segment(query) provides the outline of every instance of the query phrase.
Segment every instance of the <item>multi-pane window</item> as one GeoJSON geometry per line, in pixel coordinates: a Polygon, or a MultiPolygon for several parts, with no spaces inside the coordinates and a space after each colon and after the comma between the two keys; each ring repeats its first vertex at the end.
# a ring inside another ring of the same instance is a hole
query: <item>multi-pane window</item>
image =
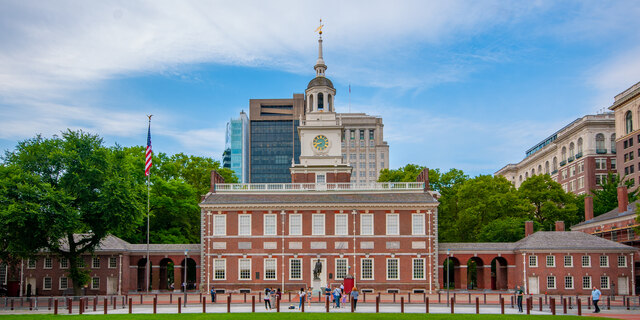
{"type": "Polygon", "coordinates": [[[302,280],[302,260],[297,258],[293,259],[290,259],[290,261],[289,276],[290,280],[302,280]]]}
{"type": "Polygon", "coordinates": [[[618,256],[618,267],[627,267],[627,261],[626,256],[618,256]]]}
{"type": "Polygon", "coordinates": [[[601,289],[609,289],[609,277],[607,276],[601,276],[600,279],[600,285],[601,289]]]}
{"type": "Polygon", "coordinates": [[[92,268],[100,268],[100,258],[98,257],[93,257],[92,260],[92,268]]]}
{"type": "Polygon", "coordinates": [[[551,255],[547,255],[549,256],[546,256],[546,266],[549,267],[555,267],[555,256],[551,255]]]}
{"type": "Polygon", "coordinates": [[[397,214],[387,214],[386,217],[386,234],[389,235],[398,235],[399,233],[399,215],[397,214]]]}
{"type": "Polygon", "coordinates": [[[567,267],[573,267],[573,256],[569,255],[565,255],[564,258],[564,266],[567,267]]]}
{"type": "Polygon", "coordinates": [[[225,280],[226,278],[226,259],[215,259],[213,260],[214,272],[214,280],[225,280]]]}
{"type": "Polygon", "coordinates": [[[277,235],[277,227],[276,229],[277,223],[277,215],[273,214],[267,214],[265,215],[264,216],[264,235],[277,235]]]}
{"type": "Polygon", "coordinates": [[[590,267],[591,265],[591,257],[586,255],[584,256],[582,256],[582,267],[590,267]]]}
{"type": "Polygon", "coordinates": [[[28,259],[27,262],[27,269],[35,269],[36,267],[36,259],[28,259]]]}
{"type": "Polygon", "coordinates": [[[425,214],[412,214],[412,235],[425,235],[425,214]]]}
{"type": "Polygon", "coordinates": [[[98,277],[93,277],[91,281],[91,288],[95,290],[99,289],[100,287],[100,278],[98,277]]]}
{"type": "Polygon", "coordinates": [[[375,160],[375,154],[374,153],[370,153],[369,156],[369,160],[375,160]]]}
{"type": "Polygon", "coordinates": [[[0,263],[0,285],[6,285],[7,283],[8,266],[4,263],[0,263]]]}
{"type": "Polygon", "coordinates": [[[416,258],[412,259],[412,268],[413,280],[424,280],[425,278],[425,259],[423,258],[416,258]]]}
{"type": "Polygon", "coordinates": [[[573,278],[572,276],[566,276],[564,277],[565,289],[574,289],[573,278]]]}
{"type": "Polygon", "coordinates": [[[242,280],[250,280],[251,278],[251,259],[239,259],[238,266],[239,264],[239,279],[242,280]]]}
{"type": "Polygon", "coordinates": [[[276,259],[272,258],[266,258],[268,259],[264,259],[264,279],[267,280],[276,280],[277,278],[277,272],[276,267],[277,269],[277,263],[276,259]]]}
{"type": "Polygon", "coordinates": [[[373,259],[371,258],[363,258],[361,261],[361,279],[366,280],[373,280],[373,259]]]}
{"type": "Polygon", "coordinates": [[[577,180],[578,185],[578,189],[580,189],[584,188],[584,177],[579,177],[577,180]]]}
{"type": "Polygon", "coordinates": [[[84,268],[85,266],[85,264],[84,257],[78,257],[77,263],[77,267],[80,268],[84,268]]]}
{"type": "Polygon", "coordinates": [[[53,266],[52,259],[51,257],[50,257],[45,257],[44,262],[44,269],[52,269],[52,264],[53,266]]]}
{"type": "Polygon", "coordinates": [[[385,164],[384,160],[383,162],[382,160],[380,163],[380,168],[384,168],[385,164]]]}
{"type": "Polygon", "coordinates": [[[605,255],[601,256],[600,257],[600,267],[609,267],[609,257],[605,255]]]}
{"type": "Polygon", "coordinates": [[[604,158],[597,158],[596,160],[595,158],[595,163],[596,169],[598,169],[602,170],[607,169],[606,159],[604,158]]]}
{"type": "Polygon", "coordinates": [[[355,131],[357,130],[350,130],[350,139],[355,139],[355,131]]]}
{"type": "Polygon", "coordinates": [[[616,169],[616,160],[615,158],[610,160],[611,162],[611,169],[614,170],[616,169]]]}
{"type": "Polygon", "coordinates": [[[532,255],[530,256],[529,257],[529,267],[537,267],[538,265],[537,256],[533,255],[532,255]]]}
{"type": "Polygon", "coordinates": [[[398,280],[399,278],[399,272],[398,268],[399,266],[399,262],[397,258],[391,258],[387,259],[387,280],[398,280]]]}
{"type": "Polygon", "coordinates": [[[364,132],[366,130],[359,130],[359,132],[360,140],[364,140],[364,135],[365,137],[364,132]]]}
{"type": "Polygon", "coordinates": [[[343,279],[346,277],[347,273],[347,264],[348,260],[345,258],[340,258],[336,259],[336,271],[335,269],[336,275],[336,279],[343,279]]]}
{"type": "Polygon", "coordinates": [[[43,280],[43,290],[51,290],[52,288],[52,278],[50,277],[44,277],[43,280]]]}
{"type": "Polygon", "coordinates": [[[323,214],[313,214],[312,217],[312,235],[325,235],[325,215],[323,214]]]}
{"type": "Polygon", "coordinates": [[[60,267],[61,269],[65,269],[68,268],[69,264],[69,260],[66,258],[60,258],[59,263],[60,261],[60,267]]]}
{"type": "Polygon", "coordinates": [[[359,159],[361,160],[365,160],[366,156],[364,153],[362,153],[359,155],[359,159]]]}
{"type": "Polygon", "coordinates": [[[109,268],[113,268],[112,269],[117,267],[117,258],[115,257],[110,257],[109,260],[109,268]]]}
{"type": "Polygon", "coordinates": [[[289,235],[302,235],[302,215],[300,214],[293,214],[289,215],[289,235]]]}
{"type": "Polygon", "coordinates": [[[213,235],[219,236],[223,236],[226,235],[226,215],[219,214],[217,215],[213,215],[213,235]]]}
{"type": "Polygon", "coordinates": [[[369,129],[369,139],[372,140],[374,139],[374,131],[373,129],[369,129]]]}
{"type": "Polygon", "coordinates": [[[591,277],[589,276],[583,276],[582,279],[582,288],[585,289],[590,289],[592,288],[591,283],[591,277]]]}
{"type": "Polygon", "coordinates": [[[361,228],[361,235],[373,235],[373,228],[374,230],[373,221],[373,214],[361,214],[361,220],[360,218],[361,228]]]}
{"type": "Polygon", "coordinates": [[[59,288],[60,290],[64,290],[68,289],[68,278],[66,277],[60,277],[59,282],[59,288]]]}
{"type": "Polygon", "coordinates": [[[335,217],[335,235],[348,235],[348,215],[346,214],[336,214],[335,217]]]}
{"type": "Polygon", "coordinates": [[[241,214],[239,215],[238,216],[238,235],[246,236],[251,235],[251,215],[249,214],[241,214]]]}
{"type": "Polygon", "coordinates": [[[556,280],[555,276],[548,276],[547,279],[547,289],[556,289],[556,284],[555,280],[556,280]]]}

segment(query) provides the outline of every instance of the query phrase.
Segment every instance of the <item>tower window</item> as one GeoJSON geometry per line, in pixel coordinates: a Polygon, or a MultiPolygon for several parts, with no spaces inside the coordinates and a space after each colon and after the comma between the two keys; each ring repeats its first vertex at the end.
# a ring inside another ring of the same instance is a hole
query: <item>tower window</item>
{"type": "Polygon", "coordinates": [[[318,93],[318,105],[317,110],[322,111],[320,110],[324,110],[324,100],[323,93],[318,93]]]}

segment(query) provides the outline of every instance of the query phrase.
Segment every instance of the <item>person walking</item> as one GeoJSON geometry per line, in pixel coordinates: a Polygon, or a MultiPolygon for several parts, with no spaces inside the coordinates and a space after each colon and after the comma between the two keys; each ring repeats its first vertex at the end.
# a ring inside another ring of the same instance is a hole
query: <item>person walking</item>
{"type": "Polygon", "coordinates": [[[326,288],[325,286],[324,292],[325,290],[325,295],[326,301],[331,301],[331,290],[329,286],[327,286],[326,288]]]}
{"type": "Polygon", "coordinates": [[[306,292],[305,292],[304,288],[300,288],[299,297],[299,309],[302,310],[302,307],[305,301],[306,292]]]}
{"type": "Polygon", "coordinates": [[[333,296],[335,304],[335,308],[340,308],[340,305],[341,291],[339,287],[336,287],[333,292],[333,296]]]}
{"type": "Polygon", "coordinates": [[[599,299],[601,295],[601,293],[594,285],[591,295],[592,295],[592,299],[594,306],[595,310],[594,313],[598,313],[600,312],[600,308],[598,306],[599,299]]]}
{"type": "Polygon", "coordinates": [[[523,302],[524,292],[522,288],[522,286],[518,285],[516,288],[517,303],[518,307],[519,313],[523,313],[523,302]]]}
{"type": "Polygon", "coordinates": [[[311,307],[312,298],[313,292],[312,287],[309,287],[307,290],[306,298],[308,305],[308,307],[311,307]]]}
{"type": "Polygon", "coordinates": [[[216,292],[214,288],[214,286],[212,286],[210,291],[211,297],[212,304],[213,303],[217,302],[216,301],[216,292]]]}
{"type": "Polygon", "coordinates": [[[264,302],[266,311],[271,309],[271,292],[270,288],[266,288],[265,291],[264,302]]]}
{"type": "Polygon", "coordinates": [[[276,303],[278,306],[281,302],[282,300],[281,296],[282,298],[282,293],[281,288],[278,288],[276,293],[274,297],[276,301],[276,303]]]}
{"type": "Polygon", "coordinates": [[[353,311],[356,311],[357,303],[359,295],[359,293],[357,287],[354,286],[350,294],[352,303],[353,305],[353,311]]]}

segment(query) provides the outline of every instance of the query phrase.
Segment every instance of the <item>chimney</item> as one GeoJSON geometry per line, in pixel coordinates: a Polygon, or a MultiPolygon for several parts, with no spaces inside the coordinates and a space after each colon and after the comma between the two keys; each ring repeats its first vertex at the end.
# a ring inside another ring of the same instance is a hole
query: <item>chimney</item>
{"type": "Polygon", "coordinates": [[[562,221],[556,221],[555,224],[555,231],[565,231],[565,229],[564,222],[562,221]]]}
{"type": "Polygon", "coordinates": [[[628,205],[628,192],[626,186],[620,186],[617,188],[618,202],[618,209],[619,213],[621,213],[627,211],[628,205]]]}
{"type": "Polygon", "coordinates": [[[428,168],[424,168],[420,174],[418,176],[416,180],[418,182],[424,182],[425,184],[425,188],[424,190],[425,192],[430,190],[429,179],[429,170],[428,168]]]}
{"type": "Polygon", "coordinates": [[[212,170],[211,173],[211,181],[210,192],[215,193],[215,184],[222,183],[224,183],[224,179],[216,170],[212,170]]]}
{"type": "Polygon", "coordinates": [[[533,234],[534,233],[533,222],[534,221],[526,221],[525,224],[525,237],[527,237],[533,234]]]}
{"type": "Polygon", "coordinates": [[[585,200],[585,221],[588,221],[593,219],[594,218],[593,207],[593,197],[591,196],[586,196],[584,200],[585,200]]]}

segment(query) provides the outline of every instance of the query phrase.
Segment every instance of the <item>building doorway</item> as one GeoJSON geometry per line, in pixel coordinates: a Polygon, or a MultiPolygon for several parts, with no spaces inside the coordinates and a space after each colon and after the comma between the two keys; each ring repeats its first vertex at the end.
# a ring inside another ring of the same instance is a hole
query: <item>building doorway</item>
{"type": "Polygon", "coordinates": [[[528,277],[528,288],[529,294],[539,294],[539,286],[538,277],[536,276],[532,276],[528,277]]]}
{"type": "Polygon", "coordinates": [[[315,290],[319,290],[322,288],[327,287],[327,263],[325,258],[311,258],[310,268],[311,282],[310,286],[315,290]]]}

